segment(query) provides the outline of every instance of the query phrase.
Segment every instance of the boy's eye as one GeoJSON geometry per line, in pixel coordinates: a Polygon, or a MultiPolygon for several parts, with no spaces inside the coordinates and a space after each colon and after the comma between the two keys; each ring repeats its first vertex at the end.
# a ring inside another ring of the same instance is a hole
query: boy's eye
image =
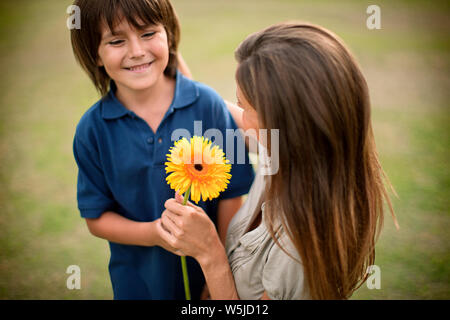
{"type": "Polygon", "coordinates": [[[151,37],[157,32],[148,32],[144,34],[143,33],[142,37],[147,38],[151,37]]]}
{"type": "Polygon", "coordinates": [[[118,45],[123,43],[125,41],[123,40],[115,40],[108,42],[108,44],[113,45],[118,45]]]}

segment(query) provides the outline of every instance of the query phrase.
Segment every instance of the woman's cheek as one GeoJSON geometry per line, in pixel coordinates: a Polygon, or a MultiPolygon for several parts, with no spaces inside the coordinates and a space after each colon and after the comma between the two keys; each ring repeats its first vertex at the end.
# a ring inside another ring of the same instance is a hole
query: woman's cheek
{"type": "Polygon", "coordinates": [[[243,113],[243,123],[245,127],[245,130],[251,129],[258,130],[259,126],[258,125],[258,121],[256,112],[252,110],[245,110],[243,113]]]}

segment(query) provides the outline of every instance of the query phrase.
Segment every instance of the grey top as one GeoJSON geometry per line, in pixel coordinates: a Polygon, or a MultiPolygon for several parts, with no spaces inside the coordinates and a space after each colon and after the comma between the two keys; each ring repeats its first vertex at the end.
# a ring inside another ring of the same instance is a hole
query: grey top
{"type": "Polygon", "coordinates": [[[264,221],[264,205],[262,197],[265,185],[264,177],[258,170],[253,184],[251,188],[246,201],[230,222],[226,240],[226,250],[228,258],[235,281],[237,291],[240,299],[249,300],[260,299],[265,290],[269,298],[279,300],[308,299],[308,295],[303,291],[304,285],[303,269],[297,252],[286,234],[282,231],[279,241],[283,248],[291,254],[296,260],[287,255],[272,239],[264,221]],[[262,210],[262,219],[260,225],[251,231],[246,232],[256,216],[262,210]]]}

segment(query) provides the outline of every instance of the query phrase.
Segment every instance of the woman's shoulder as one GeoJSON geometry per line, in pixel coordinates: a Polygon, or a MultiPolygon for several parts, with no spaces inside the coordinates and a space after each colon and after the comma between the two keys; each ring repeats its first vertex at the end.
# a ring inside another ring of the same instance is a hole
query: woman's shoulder
{"type": "Polygon", "coordinates": [[[264,225],[268,233],[270,229],[274,232],[273,236],[271,233],[271,244],[268,249],[268,255],[272,257],[274,261],[281,259],[292,262],[301,266],[301,262],[299,254],[294,244],[288,234],[284,226],[281,222],[281,213],[275,210],[279,210],[277,205],[272,202],[274,200],[269,200],[264,202],[262,206],[263,220],[264,225]],[[269,216],[269,211],[271,211],[269,216]]]}
{"type": "Polygon", "coordinates": [[[271,299],[283,300],[304,299],[309,298],[305,290],[306,286],[301,259],[294,245],[282,227],[276,235],[277,239],[271,239],[271,244],[266,253],[265,264],[263,270],[262,282],[265,290],[271,299]]]}
{"type": "Polygon", "coordinates": [[[272,243],[270,247],[268,252],[269,256],[275,257],[274,261],[280,259],[291,262],[295,265],[301,266],[301,262],[300,257],[293,243],[287,234],[281,226],[274,231],[278,231],[275,235],[276,239],[272,239],[272,243]]]}
{"type": "Polygon", "coordinates": [[[301,299],[308,299],[303,271],[303,266],[301,258],[296,246],[289,235],[284,224],[280,221],[281,213],[275,211],[279,209],[276,204],[271,203],[274,200],[268,200],[262,205],[263,218],[263,222],[266,232],[270,235],[264,253],[264,263],[262,280],[265,290],[271,299],[280,299],[284,300],[301,299]],[[269,232],[270,228],[273,232],[269,232]]]}

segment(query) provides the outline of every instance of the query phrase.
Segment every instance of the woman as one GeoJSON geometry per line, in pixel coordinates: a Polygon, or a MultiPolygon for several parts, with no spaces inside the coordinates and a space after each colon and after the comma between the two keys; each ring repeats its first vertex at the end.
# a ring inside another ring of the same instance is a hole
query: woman
{"type": "Polygon", "coordinates": [[[158,225],[162,237],[172,245],[176,254],[193,256],[201,265],[212,299],[347,299],[367,278],[366,268],[374,263],[375,245],[383,220],[383,201],[387,202],[395,221],[391,204],[383,183],[383,172],[378,160],[370,118],[370,105],[367,84],[354,59],[341,41],[332,33],[318,26],[307,24],[285,23],[275,25],[251,35],[240,45],[235,54],[238,64],[236,73],[238,105],[243,108],[241,125],[245,129],[279,129],[279,141],[259,141],[270,150],[270,143],[279,143],[279,168],[275,174],[268,176],[257,175],[246,202],[229,224],[225,250],[212,223],[200,208],[193,205],[181,206],[181,196],[166,201],[166,208],[158,225]]]}

